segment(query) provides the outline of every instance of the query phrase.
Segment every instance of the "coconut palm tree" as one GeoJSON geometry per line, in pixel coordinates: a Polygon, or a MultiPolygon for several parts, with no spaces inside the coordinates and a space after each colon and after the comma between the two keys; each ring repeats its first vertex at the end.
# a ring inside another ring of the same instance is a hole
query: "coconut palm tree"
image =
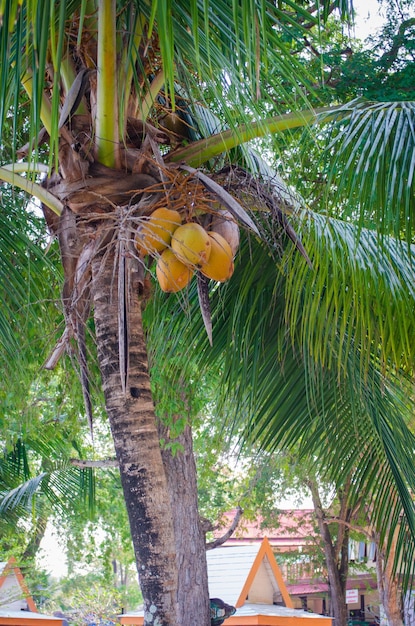
{"type": "MultiPolygon", "coordinates": [[[[178,209],[186,223],[210,219],[222,204],[239,223],[267,243],[268,259],[284,231],[294,240],[305,267],[305,251],[283,214],[298,209],[298,203],[284,187],[272,202],[265,192],[254,193],[244,177],[235,184],[223,165],[229,164],[232,151],[248,140],[271,132],[298,127],[317,118],[317,112],[307,109],[300,84],[307,81],[289,50],[290,28],[319,24],[330,12],[328,4],[309,11],[290,2],[286,7],[265,2],[244,3],[130,2],[117,3],[113,0],[58,2],[5,3],[0,30],[2,98],[0,102],[0,127],[12,124],[15,148],[8,163],[0,168],[0,178],[39,199],[50,231],[58,237],[64,273],[62,296],[65,324],[63,335],[45,364],[53,369],[67,347],[77,342],[86,412],[92,420],[92,406],[85,346],[85,322],[93,309],[94,328],[103,389],[122,480],[145,605],[145,623],[176,624],[210,623],[203,534],[198,518],[194,483],[183,479],[191,487],[181,500],[172,498],[162,454],[149,379],[141,307],[149,295],[147,275],[152,260],[135,249],[136,234],[156,208],[178,209]],[[301,101],[305,110],[264,120],[268,67],[280,77],[280,90],[287,106],[295,111],[301,101]],[[27,144],[18,148],[18,115],[26,104],[27,144]],[[221,172],[216,181],[194,169],[204,164],[221,172]],[[260,208],[261,218],[257,225],[247,211],[253,205],[260,208]],[[249,190],[248,198],[238,197],[236,187],[249,190]],[[218,126],[209,109],[214,107],[221,120],[218,126]],[[183,536],[193,548],[186,551],[183,536]]],[[[207,301],[208,284],[197,271],[198,300],[209,335],[211,322],[207,301]]],[[[251,166],[259,165],[249,152],[235,156],[251,166]]]]}
{"type": "MultiPolygon", "coordinates": [[[[141,303],[147,296],[146,261],[134,250],[135,231],[158,206],[180,209],[185,220],[196,220],[200,207],[209,208],[219,197],[244,224],[256,230],[252,220],[231,197],[197,172],[170,164],[185,161],[187,169],[225,151],[225,143],[203,155],[199,144],[193,157],[179,153],[182,146],[203,133],[204,115],[199,113],[197,128],[179,110],[199,97],[207,103],[214,97],[222,110],[223,122],[233,125],[236,108],[255,114],[255,97],[260,97],[267,66],[271,63],[292,86],[286,93],[288,102],[302,95],[290,77],[294,62],[278,31],[288,27],[292,17],[276,6],[255,3],[242,9],[229,1],[216,5],[181,2],[126,2],[82,0],[73,2],[5,3],[1,14],[0,126],[13,128],[11,161],[2,165],[0,178],[38,198],[51,234],[58,236],[64,273],[62,296],[66,328],[45,366],[52,369],[68,346],[77,342],[86,412],[92,419],[92,402],[85,357],[85,323],[93,307],[95,334],[106,406],[120,469],[145,604],[146,623],[191,624],[196,614],[200,624],[210,623],[203,535],[197,516],[195,493],[190,493],[182,525],[189,519],[187,530],[176,534],[151,393],[141,319],[141,303]],[[178,616],[177,606],[181,585],[189,576],[182,562],[183,548],[176,547],[182,534],[193,546],[192,576],[178,616]],[[26,131],[27,145],[20,144],[20,130],[26,131]],[[196,590],[196,601],[191,600],[191,590],[196,590]]],[[[199,280],[201,294],[206,297],[206,281],[199,280]]],[[[237,142],[249,137],[246,128],[237,142]]],[[[320,19],[310,14],[316,24],[320,19]]]]}

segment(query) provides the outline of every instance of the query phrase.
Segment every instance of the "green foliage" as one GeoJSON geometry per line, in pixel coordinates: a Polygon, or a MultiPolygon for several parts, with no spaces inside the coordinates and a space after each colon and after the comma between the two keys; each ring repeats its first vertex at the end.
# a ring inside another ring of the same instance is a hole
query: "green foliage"
{"type": "Polygon", "coordinates": [[[2,347],[1,360],[3,375],[1,383],[5,395],[11,394],[17,382],[19,394],[15,394],[17,399],[19,395],[24,397],[33,374],[39,366],[39,355],[44,354],[49,344],[49,338],[57,321],[54,309],[49,306],[50,301],[58,297],[58,283],[60,275],[57,264],[56,254],[45,257],[44,251],[46,243],[43,220],[31,210],[27,213],[20,194],[4,187],[0,200],[2,204],[1,219],[2,238],[0,244],[0,293],[3,305],[0,317],[0,334],[2,347]],[[39,323],[44,327],[39,333],[39,323]],[[27,372],[28,361],[32,365],[27,372]],[[10,284],[15,286],[10,291],[10,284]]]}
{"type": "Polygon", "coordinates": [[[50,612],[59,610],[66,616],[70,618],[70,622],[75,626],[84,626],[86,620],[97,622],[108,620],[115,620],[125,609],[137,606],[140,600],[137,584],[135,590],[117,589],[98,574],[93,573],[61,581],[59,591],[45,608],[50,612]]]}
{"type": "Polygon", "coordinates": [[[402,101],[415,101],[413,61],[405,63],[396,69],[390,66],[386,53],[379,58],[374,52],[365,50],[356,52],[346,59],[342,67],[342,75],[335,87],[335,92],[338,98],[343,102],[346,98],[362,96],[371,101],[391,102],[402,101]]]}
{"type": "MultiPolygon", "coordinates": [[[[89,518],[86,510],[82,505],[67,511],[65,515],[59,520],[60,527],[65,529],[67,556],[69,572],[74,573],[78,571],[80,567],[100,571],[107,580],[115,579],[113,571],[113,564],[118,563],[120,567],[127,570],[134,562],[134,558],[126,511],[118,471],[107,468],[100,471],[96,481],[95,512],[93,520],[89,518]]],[[[118,584],[123,582],[119,579],[118,584]]]]}

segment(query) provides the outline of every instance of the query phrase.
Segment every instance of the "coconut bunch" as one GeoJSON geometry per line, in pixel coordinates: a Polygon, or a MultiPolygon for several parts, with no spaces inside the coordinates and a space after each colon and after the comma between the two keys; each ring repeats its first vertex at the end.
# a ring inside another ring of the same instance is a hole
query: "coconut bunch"
{"type": "Polygon", "coordinates": [[[192,218],[186,217],[180,211],[162,207],[156,209],[147,217],[142,220],[135,235],[135,247],[142,258],[148,255],[157,257],[156,274],[159,285],[164,292],[177,293],[188,285],[195,273],[200,272],[203,276],[218,282],[224,282],[232,276],[234,269],[234,258],[239,245],[239,228],[232,214],[226,210],[218,210],[192,218]]]}

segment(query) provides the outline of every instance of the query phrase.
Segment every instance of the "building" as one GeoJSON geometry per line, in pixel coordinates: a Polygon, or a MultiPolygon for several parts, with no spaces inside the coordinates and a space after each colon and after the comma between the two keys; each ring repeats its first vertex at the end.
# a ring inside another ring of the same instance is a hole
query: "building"
{"type": "MultiPolygon", "coordinates": [[[[236,607],[236,612],[224,622],[224,626],[255,626],[260,624],[264,626],[332,626],[331,618],[294,608],[294,607],[268,539],[264,538],[261,542],[257,542],[250,545],[225,546],[207,552],[209,592],[210,598],[218,598],[227,604],[236,607]]],[[[141,626],[144,621],[143,610],[120,616],[120,624],[127,626],[141,626]]]]}
{"type": "Polygon", "coordinates": [[[0,562],[0,626],[62,626],[62,619],[40,614],[28,589],[21,571],[14,558],[10,558],[8,561],[0,562]]]}
{"type": "MultiPolygon", "coordinates": [[[[254,545],[261,542],[266,536],[276,557],[289,593],[295,608],[300,608],[324,615],[328,608],[328,585],[323,566],[316,565],[316,560],[311,557],[312,553],[322,548],[317,546],[320,538],[313,522],[314,509],[294,509],[280,511],[277,517],[279,525],[275,528],[267,528],[263,526],[263,519],[260,515],[253,521],[242,519],[235,533],[226,541],[225,546],[254,545]]],[[[372,622],[379,617],[379,599],[377,588],[375,564],[376,556],[375,544],[365,542],[358,542],[350,540],[349,545],[350,574],[347,583],[347,602],[350,616],[353,620],[372,622]]],[[[235,512],[230,510],[223,518],[223,531],[216,531],[219,536],[232,522],[235,512]]]]}

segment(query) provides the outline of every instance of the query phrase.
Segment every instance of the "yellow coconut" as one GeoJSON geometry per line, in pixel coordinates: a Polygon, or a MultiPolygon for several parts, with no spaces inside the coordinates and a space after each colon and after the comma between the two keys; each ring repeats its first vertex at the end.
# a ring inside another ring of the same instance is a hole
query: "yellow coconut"
{"type": "Polygon", "coordinates": [[[157,278],[161,288],[164,292],[175,293],[187,286],[191,279],[194,271],[188,266],[181,262],[170,248],[168,248],[162,252],[157,262],[156,271],[157,278]]]}
{"type": "Polygon", "coordinates": [[[190,222],[178,227],[172,236],[171,245],[174,252],[183,263],[193,266],[200,266],[207,262],[209,258],[211,247],[211,239],[203,227],[196,223],[190,222]]]}
{"type": "Polygon", "coordinates": [[[232,214],[226,210],[218,210],[212,217],[209,232],[213,231],[219,233],[227,241],[231,248],[233,257],[234,257],[239,246],[239,240],[240,240],[238,224],[232,214]]]}
{"type": "Polygon", "coordinates": [[[142,221],[137,231],[135,238],[135,244],[137,249],[142,255],[151,254],[155,254],[164,250],[170,245],[172,235],[177,228],[181,223],[181,216],[179,212],[164,207],[155,210],[148,218],[142,221]]]}
{"type": "Polygon", "coordinates": [[[227,280],[232,276],[234,269],[233,256],[231,248],[227,241],[219,233],[213,232],[208,232],[211,242],[211,250],[209,260],[202,266],[200,271],[207,277],[219,282],[223,282],[227,280]]]}

